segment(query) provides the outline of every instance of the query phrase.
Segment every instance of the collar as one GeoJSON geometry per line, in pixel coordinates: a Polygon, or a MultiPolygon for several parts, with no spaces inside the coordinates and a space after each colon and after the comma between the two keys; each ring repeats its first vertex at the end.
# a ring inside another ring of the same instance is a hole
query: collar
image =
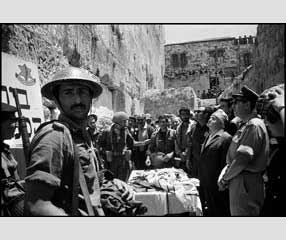
{"type": "MultiPolygon", "coordinates": [[[[76,131],[81,130],[81,131],[86,130],[87,125],[85,124],[81,125],[78,124],[73,121],[68,117],[65,114],[61,113],[58,118],[59,121],[67,124],[72,131],[76,131]]],[[[84,122],[86,123],[86,121],[84,122]]]]}
{"type": "Polygon", "coordinates": [[[209,137],[212,138],[218,135],[219,136],[223,134],[224,130],[222,129],[219,130],[213,134],[210,134],[209,137]]]}

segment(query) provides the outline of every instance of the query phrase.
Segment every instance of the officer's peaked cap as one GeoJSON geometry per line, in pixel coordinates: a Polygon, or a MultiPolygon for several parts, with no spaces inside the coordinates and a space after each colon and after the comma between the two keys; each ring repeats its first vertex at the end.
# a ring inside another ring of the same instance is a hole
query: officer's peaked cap
{"type": "Polygon", "coordinates": [[[234,99],[240,98],[241,99],[252,102],[256,102],[259,96],[257,93],[246,86],[244,85],[241,89],[241,90],[238,94],[234,94],[232,95],[234,99]]]}

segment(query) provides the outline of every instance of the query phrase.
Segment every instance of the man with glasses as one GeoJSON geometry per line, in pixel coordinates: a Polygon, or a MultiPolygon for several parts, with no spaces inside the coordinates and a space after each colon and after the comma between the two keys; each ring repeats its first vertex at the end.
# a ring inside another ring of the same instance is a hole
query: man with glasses
{"type": "Polygon", "coordinates": [[[264,201],[264,193],[263,174],[267,165],[269,149],[269,140],[265,124],[257,115],[255,112],[255,107],[258,96],[254,91],[245,86],[243,86],[240,93],[233,95],[234,101],[234,114],[242,120],[240,127],[232,139],[226,158],[227,165],[222,171],[218,180],[219,189],[222,190],[229,188],[230,207],[231,215],[234,216],[258,216],[264,201]]]}

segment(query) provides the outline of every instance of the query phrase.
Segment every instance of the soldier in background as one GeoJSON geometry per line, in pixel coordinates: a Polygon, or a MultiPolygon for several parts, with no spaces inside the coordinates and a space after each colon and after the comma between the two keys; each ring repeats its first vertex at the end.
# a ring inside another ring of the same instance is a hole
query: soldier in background
{"type": "Polygon", "coordinates": [[[176,155],[180,158],[180,162],[179,167],[186,171],[186,163],[190,156],[188,145],[188,134],[191,129],[191,125],[190,120],[191,116],[190,111],[188,108],[181,108],[179,111],[179,116],[182,122],[180,124],[177,128],[176,131],[176,155]]]}
{"type": "Polygon", "coordinates": [[[1,188],[0,186],[1,194],[1,216],[23,216],[24,204],[24,188],[22,182],[19,177],[17,169],[18,164],[13,155],[8,144],[4,143],[4,141],[13,138],[17,124],[18,119],[16,118],[15,113],[17,110],[16,108],[10,105],[1,102],[1,171],[0,175],[1,179],[1,188]]]}
{"type": "Polygon", "coordinates": [[[92,140],[93,146],[96,147],[97,143],[97,139],[99,134],[99,130],[98,132],[96,124],[97,120],[97,115],[93,114],[90,114],[88,117],[88,121],[87,126],[88,124],[87,130],[92,140]]]}
{"type": "MultiPolygon", "coordinates": [[[[138,131],[133,136],[136,141],[143,141],[150,140],[152,135],[154,131],[153,127],[147,125],[145,120],[145,116],[137,116],[136,121],[138,129],[138,131]]],[[[132,157],[133,161],[135,164],[135,168],[138,170],[142,170],[147,169],[147,167],[145,163],[147,155],[148,146],[148,142],[143,146],[137,146],[139,147],[134,146],[132,153],[132,157]]]]}
{"type": "Polygon", "coordinates": [[[229,187],[230,211],[232,216],[259,216],[264,200],[264,191],[263,174],[267,165],[269,149],[269,139],[265,124],[257,115],[255,112],[255,107],[258,96],[257,94],[246,86],[242,86],[240,94],[233,94],[234,102],[234,114],[242,120],[242,124],[232,139],[226,158],[227,165],[222,171],[218,180],[218,185],[221,191],[229,187]]]}
{"type": "Polygon", "coordinates": [[[284,123],[283,125],[285,114],[285,95],[284,84],[282,85],[273,87],[264,91],[260,96],[256,106],[257,112],[261,115],[264,120],[271,138],[276,140],[275,144],[270,144],[270,156],[267,168],[265,174],[265,183],[266,195],[261,214],[263,216],[286,216],[286,179],[285,175],[286,171],[285,150],[286,149],[285,138],[284,123]]]}
{"type": "Polygon", "coordinates": [[[176,134],[175,130],[172,129],[168,127],[169,125],[169,117],[166,115],[162,115],[158,117],[159,123],[159,129],[152,134],[151,138],[151,142],[149,146],[149,150],[152,168],[163,168],[172,167],[173,165],[173,159],[175,155],[175,146],[176,134]]]}
{"type": "Polygon", "coordinates": [[[130,172],[134,167],[131,157],[133,147],[138,146],[144,146],[150,142],[148,141],[135,141],[128,129],[128,125],[129,117],[125,112],[116,112],[112,119],[113,123],[110,128],[102,132],[103,133],[99,136],[98,145],[102,150],[101,152],[106,155],[105,157],[107,162],[109,163],[110,169],[113,173],[115,177],[127,182],[130,172]]]}

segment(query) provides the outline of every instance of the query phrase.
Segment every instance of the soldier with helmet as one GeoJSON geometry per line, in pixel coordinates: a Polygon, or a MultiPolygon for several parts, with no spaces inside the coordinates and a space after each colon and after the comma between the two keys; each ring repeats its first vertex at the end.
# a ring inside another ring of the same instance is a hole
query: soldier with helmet
{"type": "Polygon", "coordinates": [[[0,216],[23,216],[24,198],[24,194],[23,181],[20,181],[17,168],[18,164],[12,153],[8,144],[4,143],[5,140],[8,140],[14,137],[15,130],[17,126],[18,120],[15,115],[17,109],[10,105],[5,103],[1,103],[1,165],[0,174],[1,180],[0,184],[1,196],[1,212],[0,216]]]}
{"type": "MultiPolygon", "coordinates": [[[[103,177],[105,172],[101,170],[97,159],[91,144],[92,140],[86,130],[88,113],[92,102],[92,98],[96,98],[101,94],[102,90],[99,79],[85,70],[74,67],[68,67],[55,74],[52,80],[44,85],[41,90],[43,96],[56,102],[57,106],[61,112],[57,121],[48,122],[41,125],[35,134],[31,144],[30,155],[30,164],[27,169],[25,204],[25,214],[34,216],[79,215],[91,215],[95,212],[100,216],[104,215],[101,207],[100,196],[100,185],[99,172],[103,177]],[[84,206],[82,199],[86,202],[84,206]]],[[[114,183],[123,190],[128,199],[132,199],[132,193],[127,184],[117,179],[113,179],[114,183]]]]}

